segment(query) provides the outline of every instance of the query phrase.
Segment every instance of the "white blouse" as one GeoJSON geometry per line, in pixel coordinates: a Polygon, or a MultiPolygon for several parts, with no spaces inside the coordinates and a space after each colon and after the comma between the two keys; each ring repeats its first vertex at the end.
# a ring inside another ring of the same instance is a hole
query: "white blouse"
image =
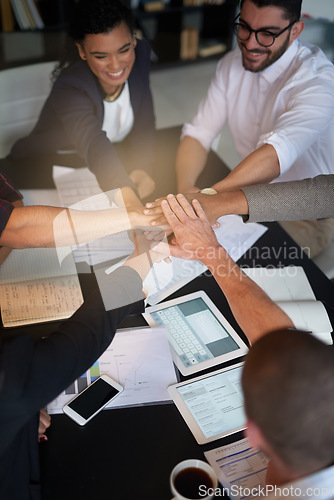
{"type": "Polygon", "coordinates": [[[126,80],[123,90],[118,98],[113,102],[109,102],[103,101],[104,107],[104,118],[102,128],[105,131],[108,138],[111,142],[121,142],[129,133],[133,127],[134,117],[132,106],[131,105],[128,83],[126,80]]]}

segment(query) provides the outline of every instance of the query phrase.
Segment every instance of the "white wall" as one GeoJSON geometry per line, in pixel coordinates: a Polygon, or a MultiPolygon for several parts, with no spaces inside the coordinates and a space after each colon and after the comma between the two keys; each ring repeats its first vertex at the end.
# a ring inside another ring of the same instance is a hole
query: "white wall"
{"type": "Polygon", "coordinates": [[[334,22],[334,0],[303,0],[302,7],[302,14],[308,14],[313,17],[317,17],[326,18],[334,22]]]}

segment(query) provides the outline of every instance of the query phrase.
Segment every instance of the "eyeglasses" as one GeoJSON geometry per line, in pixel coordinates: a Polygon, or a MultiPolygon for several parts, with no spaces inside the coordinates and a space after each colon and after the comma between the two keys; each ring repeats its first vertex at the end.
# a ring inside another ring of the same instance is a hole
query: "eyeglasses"
{"type": "Polygon", "coordinates": [[[254,32],[256,40],[258,44],[264,47],[268,47],[272,46],[277,38],[293,26],[297,21],[292,22],[285,28],[280,32],[276,34],[264,29],[254,30],[244,23],[240,23],[235,21],[240,17],[239,13],[234,22],[233,27],[234,33],[238,40],[243,41],[247,41],[254,32]]]}

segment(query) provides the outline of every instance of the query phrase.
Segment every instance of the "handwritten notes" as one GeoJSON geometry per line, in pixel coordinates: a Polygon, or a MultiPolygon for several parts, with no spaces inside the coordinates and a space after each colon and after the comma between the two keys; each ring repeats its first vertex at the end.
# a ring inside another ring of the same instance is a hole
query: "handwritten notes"
{"type": "Polygon", "coordinates": [[[4,327],[10,327],[69,318],[83,303],[83,298],[73,258],[70,254],[60,263],[55,249],[26,249],[24,250],[13,250],[0,269],[0,298],[2,322],[4,327]]]}

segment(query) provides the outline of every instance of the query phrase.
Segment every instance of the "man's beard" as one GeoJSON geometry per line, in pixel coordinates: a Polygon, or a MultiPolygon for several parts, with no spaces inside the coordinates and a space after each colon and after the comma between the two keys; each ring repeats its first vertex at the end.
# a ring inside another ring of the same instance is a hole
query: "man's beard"
{"type": "Polygon", "coordinates": [[[242,63],[245,70],[250,71],[255,73],[262,71],[271,65],[279,59],[285,52],[288,48],[290,43],[290,33],[286,40],[280,48],[273,52],[268,49],[262,48],[264,49],[256,49],[251,52],[258,53],[267,53],[268,57],[258,66],[252,67],[252,63],[249,63],[244,56],[243,47],[245,51],[246,48],[240,40],[238,43],[242,53],[242,63]]]}

